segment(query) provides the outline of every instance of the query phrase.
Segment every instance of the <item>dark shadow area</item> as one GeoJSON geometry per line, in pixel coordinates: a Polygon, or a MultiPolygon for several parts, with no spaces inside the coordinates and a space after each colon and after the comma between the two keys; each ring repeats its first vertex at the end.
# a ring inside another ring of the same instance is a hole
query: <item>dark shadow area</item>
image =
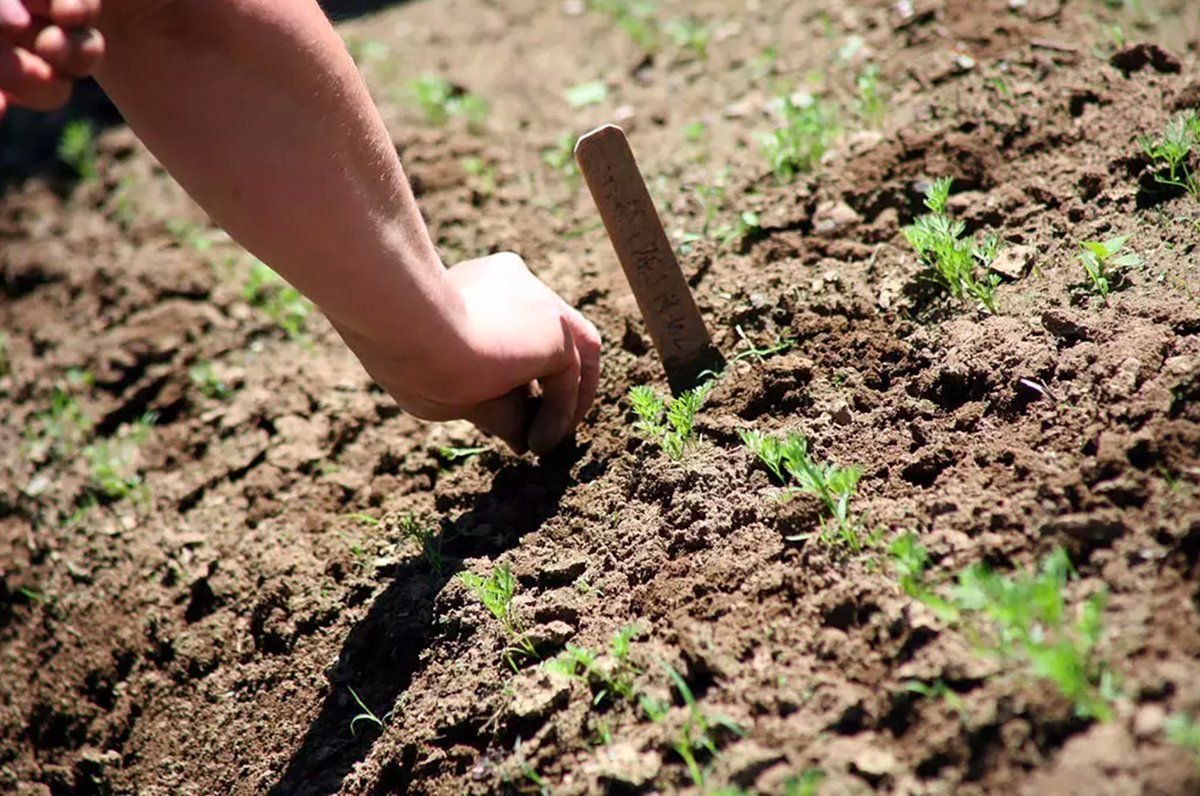
{"type": "MultiPolygon", "coordinates": [[[[453,521],[445,521],[442,528],[445,565],[441,574],[435,573],[424,558],[417,556],[400,563],[391,574],[387,588],[373,602],[366,617],[351,629],[335,664],[327,671],[331,690],[277,784],[269,792],[275,796],[336,793],[353,766],[366,756],[379,733],[360,721],[356,738],[350,731],[352,717],[362,712],[349,693],[351,686],[366,705],[382,717],[410,685],[434,626],[434,600],[467,557],[494,556],[515,546],[522,536],[536,529],[557,510],[563,494],[572,483],[571,468],[586,453],[586,447],[565,447],[536,465],[524,461],[497,472],[489,490],[476,496],[470,508],[453,521]]],[[[390,761],[385,772],[388,792],[407,792],[414,760],[390,761]]]]}
{"type": "MultiPolygon", "coordinates": [[[[77,83],[70,102],[63,108],[51,113],[37,113],[18,108],[10,109],[0,121],[0,193],[30,177],[50,177],[61,180],[68,188],[75,178],[71,170],[59,161],[56,154],[64,129],[75,120],[87,120],[96,134],[110,127],[125,123],[123,118],[95,81],[87,80],[77,83]]],[[[320,5],[332,20],[341,21],[380,11],[388,7],[401,4],[409,0],[320,0],[320,5]]]]}

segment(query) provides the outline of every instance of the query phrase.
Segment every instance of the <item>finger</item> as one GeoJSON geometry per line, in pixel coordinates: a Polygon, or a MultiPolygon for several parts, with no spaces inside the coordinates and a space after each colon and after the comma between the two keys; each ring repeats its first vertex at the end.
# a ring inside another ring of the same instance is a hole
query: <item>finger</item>
{"type": "Polygon", "coordinates": [[[0,120],[2,120],[4,116],[7,109],[7,99],[4,94],[0,91],[0,120]]]}
{"type": "Polygon", "coordinates": [[[580,362],[580,374],[578,395],[572,426],[581,423],[594,400],[598,386],[600,371],[601,337],[596,327],[573,308],[568,315],[580,362]]]}
{"type": "Polygon", "coordinates": [[[68,31],[54,25],[36,25],[17,40],[18,45],[30,51],[47,62],[61,77],[82,78],[88,76],[99,63],[104,53],[104,40],[100,33],[93,29],[81,29],[68,31]]]}
{"type": "Polygon", "coordinates": [[[544,454],[553,449],[573,428],[580,387],[580,375],[581,363],[569,322],[565,316],[561,320],[565,356],[562,370],[539,378],[542,388],[542,402],[529,434],[529,446],[535,453],[544,454]]]}
{"type": "Polygon", "coordinates": [[[502,396],[479,404],[468,413],[466,419],[482,430],[501,439],[519,456],[527,451],[527,444],[529,392],[527,387],[521,387],[502,396]]]}
{"type": "Polygon", "coordinates": [[[55,24],[65,28],[79,28],[91,26],[96,22],[100,11],[100,0],[23,0],[24,5],[30,13],[36,16],[48,19],[55,24]]]}
{"type": "Polygon", "coordinates": [[[0,33],[10,33],[22,31],[30,25],[32,17],[22,0],[0,0],[0,33]]]}
{"type": "Polygon", "coordinates": [[[22,105],[38,111],[49,111],[61,107],[70,98],[71,82],[56,76],[52,68],[44,60],[21,48],[0,48],[0,90],[7,94],[12,104],[22,105]]]}

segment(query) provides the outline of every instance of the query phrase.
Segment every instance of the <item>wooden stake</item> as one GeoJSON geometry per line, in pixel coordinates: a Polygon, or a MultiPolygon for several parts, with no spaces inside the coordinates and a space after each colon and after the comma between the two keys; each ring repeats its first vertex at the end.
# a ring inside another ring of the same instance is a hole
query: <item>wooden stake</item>
{"type": "Polygon", "coordinates": [[[575,157],[591,192],[617,256],[633,292],[674,394],[695,387],[705,370],[718,371],[724,367],[724,359],[714,346],[667,237],[623,130],[615,125],[605,125],[580,138],[575,149],[575,157]]]}

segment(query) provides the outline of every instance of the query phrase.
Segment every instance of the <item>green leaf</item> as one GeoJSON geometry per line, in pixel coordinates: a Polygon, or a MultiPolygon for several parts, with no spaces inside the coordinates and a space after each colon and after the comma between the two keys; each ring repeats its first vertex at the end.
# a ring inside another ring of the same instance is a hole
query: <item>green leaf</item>
{"type": "Polygon", "coordinates": [[[566,92],[566,101],[573,109],[601,103],[607,98],[608,92],[606,84],[602,81],[592,81],[574,86],[566,92]]]}

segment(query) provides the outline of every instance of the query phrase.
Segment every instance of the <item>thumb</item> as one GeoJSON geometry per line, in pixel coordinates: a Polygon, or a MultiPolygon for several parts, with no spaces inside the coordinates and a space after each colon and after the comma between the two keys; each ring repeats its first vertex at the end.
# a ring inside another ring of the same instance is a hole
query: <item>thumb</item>
{"type": "Polygon", "coordinates": [[[527,441],[535,404],[531,397],[529,385],[523,385],[497,398],[482,402],[474,406],[465,418],[483,431],[499,438],[517,455],[525,453],[528,449],[527,441]]]}

